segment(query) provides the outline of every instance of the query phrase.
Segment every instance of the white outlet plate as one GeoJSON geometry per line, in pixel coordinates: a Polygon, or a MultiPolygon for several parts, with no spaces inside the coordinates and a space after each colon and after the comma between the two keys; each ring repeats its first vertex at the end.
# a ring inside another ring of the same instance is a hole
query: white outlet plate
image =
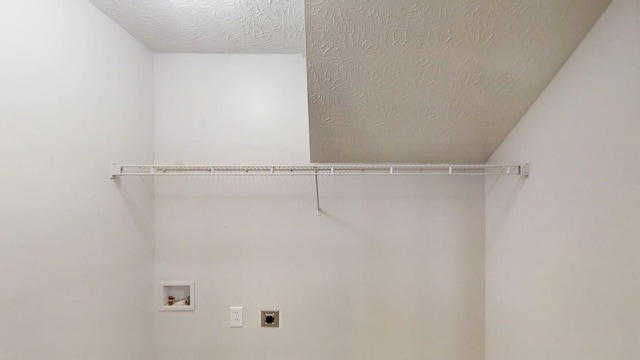
{"type": "Polygon", "coordinates": [[[233,328],[239,328],[243,327],[243,307],[230,307],[230,327],[233,328]]]}

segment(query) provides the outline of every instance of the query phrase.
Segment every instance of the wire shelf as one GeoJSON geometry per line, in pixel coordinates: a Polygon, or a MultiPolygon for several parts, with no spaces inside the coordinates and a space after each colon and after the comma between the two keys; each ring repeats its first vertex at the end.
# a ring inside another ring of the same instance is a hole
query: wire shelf
{"type": "Polygon", "coordinates": [[[477,176],[494,175],[511,175],[528,176],[530,171],[529,165],[476,165],[454,164],[338,164],[334,165],[320,164],[285,166],[235,166],[197,165],[123,165],[112,163],[111,168],[111,179],[122,176],[271,176],[328,176],[417,175],[473,175],[477,176]]]}

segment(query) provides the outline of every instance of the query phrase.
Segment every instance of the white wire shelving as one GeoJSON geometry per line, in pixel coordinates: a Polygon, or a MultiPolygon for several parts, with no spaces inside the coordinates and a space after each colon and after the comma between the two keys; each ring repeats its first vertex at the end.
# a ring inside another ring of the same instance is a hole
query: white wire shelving
{"type": "Polygon", "coordinates": [[[475,176],[496,175],[506,175],[529,176],[530,172],[530,164],[516,165],[475,165],[453,164],[338,164],[334,165],[320,164],[285,166],[281,165],[273,166],[239,166],[195,165],[122,165],[112,162],[111,169],[111,179],[123,176],[354,176],[427,175],[471,175],[475,176]]]}
{"type": "Polygon", "coordinates": [[[319,185],[318,178],[324,176],[425,176],[432,175],[455,176],[483,176],[492,175],[529,177],[531,170],[530,164],[514,165],[475,165],[453,164],[337,164],[333,165],[325,164],[319,164],[284,166],[280,165],[268,166],[228,166],[206,165],[123,165],[112,162],[111,167],[111,179],[127,176],[161,177],[174,176],[306,176],[315,177],[317,215],[321,215],[319,185]]]}

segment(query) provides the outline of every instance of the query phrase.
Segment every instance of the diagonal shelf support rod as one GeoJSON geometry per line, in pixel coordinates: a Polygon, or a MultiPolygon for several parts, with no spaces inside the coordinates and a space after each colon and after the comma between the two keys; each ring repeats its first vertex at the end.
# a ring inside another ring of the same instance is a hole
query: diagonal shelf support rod
{"type": "Polygon", "coordinates": [[[317,214],[319,217],[322,213],[322,211],[320,205],[319,185],[318,175],[316,169],[315,180],[316,199],[317,209],[317,214]]]}

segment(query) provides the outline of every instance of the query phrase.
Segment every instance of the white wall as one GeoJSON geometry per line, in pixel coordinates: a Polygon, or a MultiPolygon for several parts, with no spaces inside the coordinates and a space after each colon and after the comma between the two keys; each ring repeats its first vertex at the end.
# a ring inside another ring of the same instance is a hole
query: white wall
{"type": "Polygon", "coordinates": [[[615,0],[555,79],[490,160],[493,164],[529,160],[533,162],[533,176],[524,182],[511,178],[487,179],[487,313],[487,360],[554,360],[637,359],[640,352],[640,184],[640,42],[640,2],[636,0],[615,0]]]}
{"type": "MultiPolygon", "coordinates": [[[[484,178],[322,178],[320,182],[323,217],[315,216],[314,179],[293,177],[228,178],[162,178],[156,180],[156,280],[196,280],[196,311],[192,313],[156,313],[156,359],[367,359],[412,359],[475,360],[484,358],[484,178]],[[260,329],[259,310],[280,309],[281,329],[260,329]],[[229,329],[229,306],[245,306],[245,328],[229,329]]],[[[306,78],[304,57],[293,55],[157,55],[156,60],[156,160],[163,163],[296,164],[308,162],[308,120],[306,106],[306,78]]]]}
{"type": "Polygon", "coordinates": [[[49,1],[22,0],[0,2],[0,161],[2,172],[0,184],[0,357],[4,360],[53,359],[152,359],[153,312],[151,305],[153,269],[153,188],[133,178],[117,184],[108,179],[108,165],[111,160],[150,162],[153,156],[153,93],[152,54],[86,1],[68,0],[49,1]]]}
{"type": "Polygon", "coordinates": [[[206,55],[156,54],[155,59],[155,99],[156,145],[155,154],[159,163],[170,164],[223,164],[259,165],[300,164],[309,163],[309,134],[305,59],[300,55],[206,55]]]}

